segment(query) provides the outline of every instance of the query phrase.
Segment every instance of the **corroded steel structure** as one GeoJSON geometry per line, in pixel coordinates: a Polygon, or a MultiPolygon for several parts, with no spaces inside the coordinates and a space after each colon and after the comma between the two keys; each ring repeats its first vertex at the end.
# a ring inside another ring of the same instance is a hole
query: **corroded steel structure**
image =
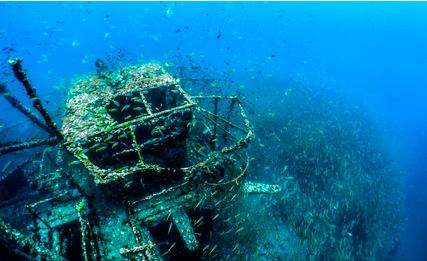
{"type": "Polygon", "coordinates": [[[24,176],[35,191],[33,195],[0,203],[0,212],[7,218],[15,211],[26,213],[18,220],[8,222],[25,228],[19,233],[4,222],[0,223],[1,243],[17,255],[37,259],[44,259],[48,252],[53,259],[88,260],[157,260],[168,259],[181,252],[192,253],[207,257],[211,254],[201,241],[204,231],[198,228],[209,219],[202,213],[213,212],[237,201],[245,193],[274,193],[280,190],[278,186],[246,182],[244,178],[249,166],[249,160],[245,149],[254,137],[252,127],[238,96],[192,96],[186,92],[179,79],[172,77],[161,65],[153,64],[127,67],[112,72],[99,60],[97,74],[78,78],[71,87],[61,130],[57,130],[51,120],[47,127],[59,144],[60,148],[50,147],[44,151],[40,161],[29,166],[30,172],[24,176]]]}

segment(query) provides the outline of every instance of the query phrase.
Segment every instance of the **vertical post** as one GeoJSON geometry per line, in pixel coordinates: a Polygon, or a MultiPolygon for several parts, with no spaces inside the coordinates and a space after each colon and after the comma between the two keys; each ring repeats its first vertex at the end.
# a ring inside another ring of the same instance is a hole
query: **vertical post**
{"type": "Polygon", "coordinates": [[[18,58],[15,58],[8,61],[11,66],[15,76],[23,85],[29,97],[32,101],[34,106],[40,113],[47,125],[54,133],[58,138],[60,140],[64,139],[61,133],[60,133],[52,119],[48,113],[44,108],[39,98],[36,93],[36,89],[31,85],[25,72],[22,68],[22,59],[18,58]]]}
{"type": "Polygon", "coordinates": [[[219,99],[220,98],[216,97],[214,99],[214,126],[212,139],[211,141],[213,146],[215,147],[217,134],[217,129],[218,121],[217,117],[218,113],[218,105],[219,99]]]}
{"type": "Polygon", "coordinates": [[[223,137],[225,143],[227,141],[227,137],[229,124],[232,111],[233,111],[236,98],[232,98],[230,102],[229,110],[228,111],[226,121],[227,119],[227,121],[225,125],[225,129],[223,137]]]}

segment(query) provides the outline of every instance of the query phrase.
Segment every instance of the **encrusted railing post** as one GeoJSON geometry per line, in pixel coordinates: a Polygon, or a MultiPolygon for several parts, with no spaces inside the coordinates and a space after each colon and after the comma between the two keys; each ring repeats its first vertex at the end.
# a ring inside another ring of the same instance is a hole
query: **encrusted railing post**
{"type": "Polygon", "coordinates": [[[23,85],[29,97],[32,101],[34,106],[40,113],[47,125],[61,141],[63,137],[61,133],[56,126],[56,125],[48,113],[43,106],[40,99],[36,94],[36,90],[30,83],[27,76],[26,72],[22,68],[22,59],[19,58],[9,59],[8,63],[12,66],[12,69],[15,76],[23,85]]]}

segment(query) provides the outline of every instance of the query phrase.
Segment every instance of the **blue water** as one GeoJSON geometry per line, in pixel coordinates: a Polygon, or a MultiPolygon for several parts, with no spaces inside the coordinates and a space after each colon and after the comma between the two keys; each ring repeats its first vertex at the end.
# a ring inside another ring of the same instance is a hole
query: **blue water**
{"type": "MultiPolygon", "coordinates": [[[[11,89],[18,89],[18,84],[12,80],[6,61],[10,56],[21,56],[24,60],[24,66],[42,98],[50,103],[45,106],[52,112],[63,105],[63,95],[69,82],[78,75],[94,72],[94,61],[109,54],[121,54],[132,63],[152,61],[167,62],[170,57],[180,54],[209,65],[214,71],[225,72],[237,86],[245,85],[243,92],[257,91],[257,96],[272,99],[270,93],[280,90],[282,83],[291,78],[302,77],[312,85],[325,86],[338,92],[346,98],[366,109],[374,120],[383,126],[382,132],[390,153],[403,169],[406,219],[400,247],[395,256],[395,260],[427,260],[427,189],[427,66],[427,3],[326,3],[322,2],[288,3],[211,2],[200,3],[182,2],[142,3],[86,2],[64,3],[18,3],[0,2],[0,60],[1,66],[0,79],[7,82],[11,89]]],[[[5,125],[18,120],[23,120],[19,114],[8,113],[0,112],[1,123],[5,125]]],[[[31,130],[25,129],[18,136],[33,134],[31,130]]],[[[0,108],[6,108],[5,102],[1,99],[0,108]]]]}

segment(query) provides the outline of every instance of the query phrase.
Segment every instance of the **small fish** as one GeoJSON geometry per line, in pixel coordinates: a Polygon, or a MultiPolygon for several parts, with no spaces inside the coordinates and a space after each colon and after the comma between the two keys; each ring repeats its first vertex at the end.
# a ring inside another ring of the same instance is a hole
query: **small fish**
{"type": "Polygon", "coordinates": [[[174,222],[170,222],[167,235],[169,235],[171,231],[173,223],[174,222]]]}
{"type": "Polygon", "coordinates": [[[89,148],[91,150],[96,148],[102,145],[100,143],[96,143],[89,148]]]}
{"type": "Polygon", "coordinates": [[[160,255],[160,257],[161,257],[168,254],[176,244],[176,242],[174,242],[168,250],[160,255]]]}
{"type": "Polygon", "coordinates": [[[133,110],[137,111],[141,111],[144,109],[140,107],[136,107],[134,108],[133,109],[133,110]]]}
{"type": "Polygon", "coordinates": [[[203,219],[203,216],[199,218],[194,224],[196,227],[198,223],[199,224],[203,219]]]}
{"type": "Polygon", "coordinates": [[[210,250],[209,254],[212,254],[213,250],[214,252],[217,247],[217,244],[210,250]]]}
{"type": "Polygon", "coordinates": [[[244,230],[244,227],[243,226],[239,228],[236,232],[237,233],[238,233],[244,230]]]}
{"type": "Polygon", "coordinates": [[[202,252],[204,252],[209,249],[210,245],[209,244],[207,245],[203,248],[202,252]]]}
{"type": "Polygon", "coordinates": [[[114,142],[112,146],[112,148],[114,148],[118,146],[119,144],[119,142],[114,142]]]}
{"type": "Polygon", "coordinates": [[[107,149],[107,146],[102,146],[104,147],[101,147],[97,149],[96,150],[97,153],[104,151],[107,149]]]}
{"type": "Polygon", "coordinates": [[[134,101],[141,101],[141,98],[136,96],[134,97],[132,97],[131,100],[134,101]]]}
{"type": "Polygon", "coordinates": [[[202,202],[202,198],[197,204],[194,209],[195,211],[197,209],[202,202]]]}
{"type": "Polygon", "coordinates": [[[223,201],[221,200],[220,200],[215,203],[215,207],[216,207],[223,201]]]}
{"type": "Polygon", "coordinates": [[[112,108],[108,110],[111,112],[115,112],[119,110],[116,108],[112,108]]]}
{"type": "Polygon", "coordinates": [[[212,220],[214,220],[219,217],[220,214],[216,214],[213,218],[212,220]]]}
{"type": "Polygon", "coordinates": [[[77,40],[73,40],[71,44],[72,47],[75,47],[80,46],[80,42],[77,40]]]}
{"type": "Polygon", "coordinates": [[[118,101],[114,100],[112,100],[114,104],[118,107],[122,106],[121,105],[118,101]]]}
{"type": "Polygon", "coordinates": [[[80,164],[82,162],[79,160],[75,160],[71,162],[67,165],[69,166],[72,166],[80,164]]]}
{"type": "Polygon", "coordinates": [[[239,243],[236,243],[232,251],[234,251],[239,247],[239,243]]]}
{"type": "Polygon", "coordinates": [[[111,134],[103,141],[106,142],[107,142],[111,140],[114,136],[115,135],[111,134]]]}
{"type": "Polygon", "coordinates": [[[225,232],[225,234],[229,234],[233,229],[234,228],[230,228],[229,230],[225,232]]]}
{"type": "Polygon", "coordinates": [[[123,113],[123,111],[128,109],[129,107],[130,109],[130,105],[128,104],[124,106],[121,110],[123,113]]]}

